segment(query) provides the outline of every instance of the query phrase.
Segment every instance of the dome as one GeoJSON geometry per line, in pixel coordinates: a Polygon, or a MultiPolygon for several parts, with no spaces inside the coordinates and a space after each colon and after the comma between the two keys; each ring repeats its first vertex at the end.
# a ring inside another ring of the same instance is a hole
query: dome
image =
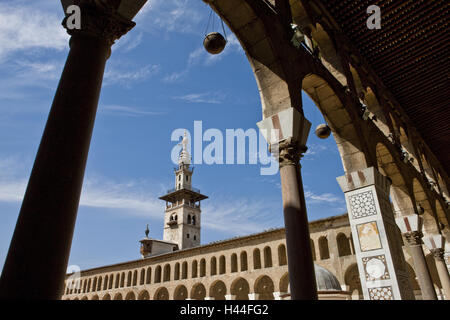
{"type": "Polygon", "coordinates": [[[318,291],[342,291],[341,285],[340,284],[337,278],[328,270],[314,263],[316,282],[318,291]]]}

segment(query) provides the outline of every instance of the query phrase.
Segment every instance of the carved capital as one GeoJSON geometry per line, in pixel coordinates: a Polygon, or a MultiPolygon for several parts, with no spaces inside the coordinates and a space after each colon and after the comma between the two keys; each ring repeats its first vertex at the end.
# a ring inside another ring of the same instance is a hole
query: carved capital
{"type": "Polygon", "coordinates": [[[430,250],[436,260],[443,261],[444,261],[444,256],[445,252],[444,249],[440,248],[436,248],[438,249],[434,249],[430,250]]]}
{"type": "Polygon", "coordinates": [[[104,40],[111,46],[117,40],[128,32],[135,26],[135,22],[128,20],[117,14],[117,1],[108,2],[99,0],[81,0],[79,4],[81,11],[81,29],[72,29],[67,27],[68,15],[63,20],[62,25],[67,31],[69,35],[86,35],[96,37],[104,40]]]}
{"type": "MultiPolygon", "coordinates": [[[[290,138],[280,142],[278,145],[278,152],[279,164],[280,168],[287,165],[296,165],[299,163],[300,159],[307,150],[307,147],[299,145],[297,142],[290,138]]],[[[271,150],[272,153],[276,152],[276,150],[271,150]]]]}
{"type": "Polygon", "coordinates": [[[409,246],[421,245],[422,243],[421,238],[422,240],[423,235],[421,231],[411,231],[413,232],[408,232],[404,234],[405,236],[405,238],[409,246]]]}

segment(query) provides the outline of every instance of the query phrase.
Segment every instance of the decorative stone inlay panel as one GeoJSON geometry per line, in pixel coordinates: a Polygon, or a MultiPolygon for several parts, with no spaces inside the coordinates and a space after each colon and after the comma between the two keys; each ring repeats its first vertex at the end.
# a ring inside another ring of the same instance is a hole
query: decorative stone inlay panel
{"type": "Polygon", "coordinates": [[[364,268],[366,279],[367,281],[382,280],[386,280],[391,278],[389,274],[385,255],[378,255],[376,256],[368,257],[364,257],[362,260],[364,268]]]}
{"type": "Polygon", "coordinates": [[[349,199],[350,207],[353,219],[361,218],[377,214],[375,203],[372,191],[367,191],[350,196],[349,199]]]}
{"type": "Polygon", "coordinates": [[[368,290],[369,292],[370,300],[394,300],[393,296],[392,287],[390,286],[386,286],[388,287],[369,288],[368,290]]]}
{"type": "Polygon", "coordinates": [[[382,248],[382,246],[379,234],[378,226],[376,221],[366,223],[362,224],[356,226],[361,251],[364,252],[380,249],[382,248]]]}

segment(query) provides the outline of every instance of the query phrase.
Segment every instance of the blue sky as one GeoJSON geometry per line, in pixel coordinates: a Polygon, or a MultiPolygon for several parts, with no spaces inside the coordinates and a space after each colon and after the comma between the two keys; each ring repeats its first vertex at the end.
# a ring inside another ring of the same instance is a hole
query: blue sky
{"type": "MultiPolygon", "coordinates": [[[[164,202],[157,199],[173,186],[173,165],[170,155],[175,143],[170,138],[173,130],[183,127],[193,132],[194,121],[202,120],[203,129],[216,128],[225,133],[225,129],[256,128],[256,123],[262,119],[261,105],[256,83],[249,64],[236,38],[227,30],[229,42],[223,54],[211,56],[201,47],[210,9],[201,1],[175,0],[150,0],[136,19],[137,27],[113,46],[113,53],[107,65],[90,151],[69,264],[87,268],[139,258],[139,240],[144,236],[145,224],[149,224],[151,237],[162,238],[164,202]]],[[[63,13],[58,1],[50,0],[29,1],[21,0],[1,0],[0,8],[0,266],[4,263],[24,192],[55,91],[68,51],[68,37],[61,25],[63,13]]],[[[260,165],[203,165],[196,165],[192,184],[210,197],[202,203],[202,244],[284,226],[279,175],[260,176],[260,165]]],[[[308,143],[309,151],[301,162],[309,219],[313,220],[346,212],[344,197],[335,179],[344,173],[334,139],[320,140],[313,133],[314,128],[325,120],[308,97],[304,95],[305,116],[313,123],[308,143]]]]}

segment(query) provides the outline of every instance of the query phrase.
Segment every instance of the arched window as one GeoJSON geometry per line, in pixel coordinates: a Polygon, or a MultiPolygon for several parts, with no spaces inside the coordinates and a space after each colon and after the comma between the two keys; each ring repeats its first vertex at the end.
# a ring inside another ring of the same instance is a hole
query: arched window
{"type": "Polygon", "coordinates": [[[132,280],[132,273],[130,270],[128,273],[127,281],[127,285],[128,287],[131,286],[132,280]]]}
{"type": "Polygon", "coordinates": [[[122,272],[121,277],[120,287],[123,288],[125,285],[125,276],[126,276],[124,272],[122,272]]]}
{"type": "Polygon", "coordinates": [[[238,267],[237,256],[234,252],[231,256],[231,272],[236,272],[238,271],[238,267]]]}
{"type": "Polygon", "coordinates": [[[192,278],[196,278],[197,276],[198,265],[197,260],[194,260],[192,263],[192,268],[191,275],[192,273],[192,278]]]}
{"type": "Polygon", "coordinates": [[[254,269],[261,269],[261,263],[260,250],[256,248],[253,252],[253,261],[254,269]]]}
{"type": "Polygon", "coordinates": [[[163,281],[165,282],[170,281],[170,278],[171,268],[169,264],[166,264],[164,267],[163,281]]]}
{"type": "Polygon", "coordinates": [[[210,275],[212,276],[217,274],[217,261],[216,257],[212,257],[210,263],[210,275]]]}
{"type": "Polygon", "coordinates": [[[112,289],[113,287],[114,278],[114,274],[110,274],[109,278],[109,282],[108,289],[112,289]]]}
{"type": "Polygon", "coordinates": [[[97,277],[95,277],[92,284],[92,292],[96,291],[97,281],[97,277]]]}
{"type": "Polygon", "coordinates": [[[180,263],[176,263],[175,265],[174,272],[174,280],[179,280],[180,278],[180,263]]]}
{"type": "Polygon", "coordinates": [[[267,247],[264,248],[264,266],[265,268],[269,268],[272,267],[272,259],[271,248],[267,246],[267,247]]]}
{"type": "Polygon", "coordinates": [[[91,290],[91,279],[89,279],[87,288],[87,292],[90,292],[91,290]]]}
{"type": "Polygon", "coordinates": [[[134,270],[133,275],[133,281],[132,285],[135,286],[137,285],[137,279],[138,275],[137,270],[134,270]]]}
{"type": "Polygon", "coordinates": [[[287,264],[286,249],[285,245],[284,244],[280,244],[278,247],[278,258],[279,266],[282,266],[287,264]]]}
{"type": "Polygon", "coordinates": [[[101,291],[102,285],[102,277],[100,276],[98,280],[97,287],[97,291],[101,291]]]}
{"type": "Polygon", "coordinates": [[[194,216],[192,216],[192,225],[195,225],[196,223],[196,217],[194,216]]]}
{"type": "Polygon", "coordinates": [[[161,281],[161,268],[162,270],[161,266],[157,266],[157,268],[155,270],[155,275],[154,282],[156,283],[160,283],[161,281]]]}
{"type": "Polygon", "coordinates": [[[183,262],[182,267],[182,279],[187,279],[188,267],[188,266],[187,262],[183,262]]]}
{"type": "Polygon", "coordinates": [[[329,259],[330,257],[328,243],[328,239],[327,241],[326,237],[323,236],[319,238],[319,247],[320,259],[322,260],[329,259]]]}
{"type": "MultiPolygon", "coordinates": [[[[86,293],[87,291],[86,292],[87,288],[88,282],[85,278],[83,288],[83,293],[86,293]]],[[[118,281],[116,281],[116,288],[118,284],[118,281]]]]}
{"type": "Polygon", "coordinates": [[[351,255],[351,251],[350,244],[349,240],[345,234],[341,233],[340,232],[337,236],[336,241],[337,241],[338,251],[339,257],[351,255]]]}
{"type": "Polygon", "coordinates": [[[140,285],[144,285],[145,281],[145,270],[143,267],[140,272],[140,285]]]}
{"type": "Polygon", "coordinates": [[[191,224],[192,223],[192,219],[190,215],[188,215],[187,220],[187,224],[191,224]]]}
{"type": "Polygon", "coordinates": [[[115,277],[115,288],[119,288],[120,280],[120,274],[116,274],[115,277]]]}
{"type": "Polygon", "coordinates": [[[151,278],[152,268],[150,267],[147,268],[146,280],[146,284],[150,284],[151,282],[151,278]]]}
{"type": "Polygon", "coordinates": [[[241,252],[240,256],[241,272],[243,271],[247,271],[248,269],[247,255],[246,251],[242,251],[244,252],[241,252]]]}
{"type": "Polygon", "coordinates": [[[310,240],[310,246],[311,248],[313,261],[316,261],[316,255],[314,242],[311,238],[310,240]]]}
{"type": "Polygon", "coordinates": [[[109,278],[107,274],[104,279],[103,288],[103,290],[107,290],[108,288],[108,282],[109,278]]]}
{"type": "Polygon", "coordinates": [[[205,277],[206,275],[206,261],[205,259],[201,259],[200,264],[200,277],[205,277]]]}
{"type": "Polygon", "coordinates": [[[223,256],[220,256],[219,261],[219,274],[225,274],[226,272],[226,263],[225,256],[221,255],[223,256]]]}

